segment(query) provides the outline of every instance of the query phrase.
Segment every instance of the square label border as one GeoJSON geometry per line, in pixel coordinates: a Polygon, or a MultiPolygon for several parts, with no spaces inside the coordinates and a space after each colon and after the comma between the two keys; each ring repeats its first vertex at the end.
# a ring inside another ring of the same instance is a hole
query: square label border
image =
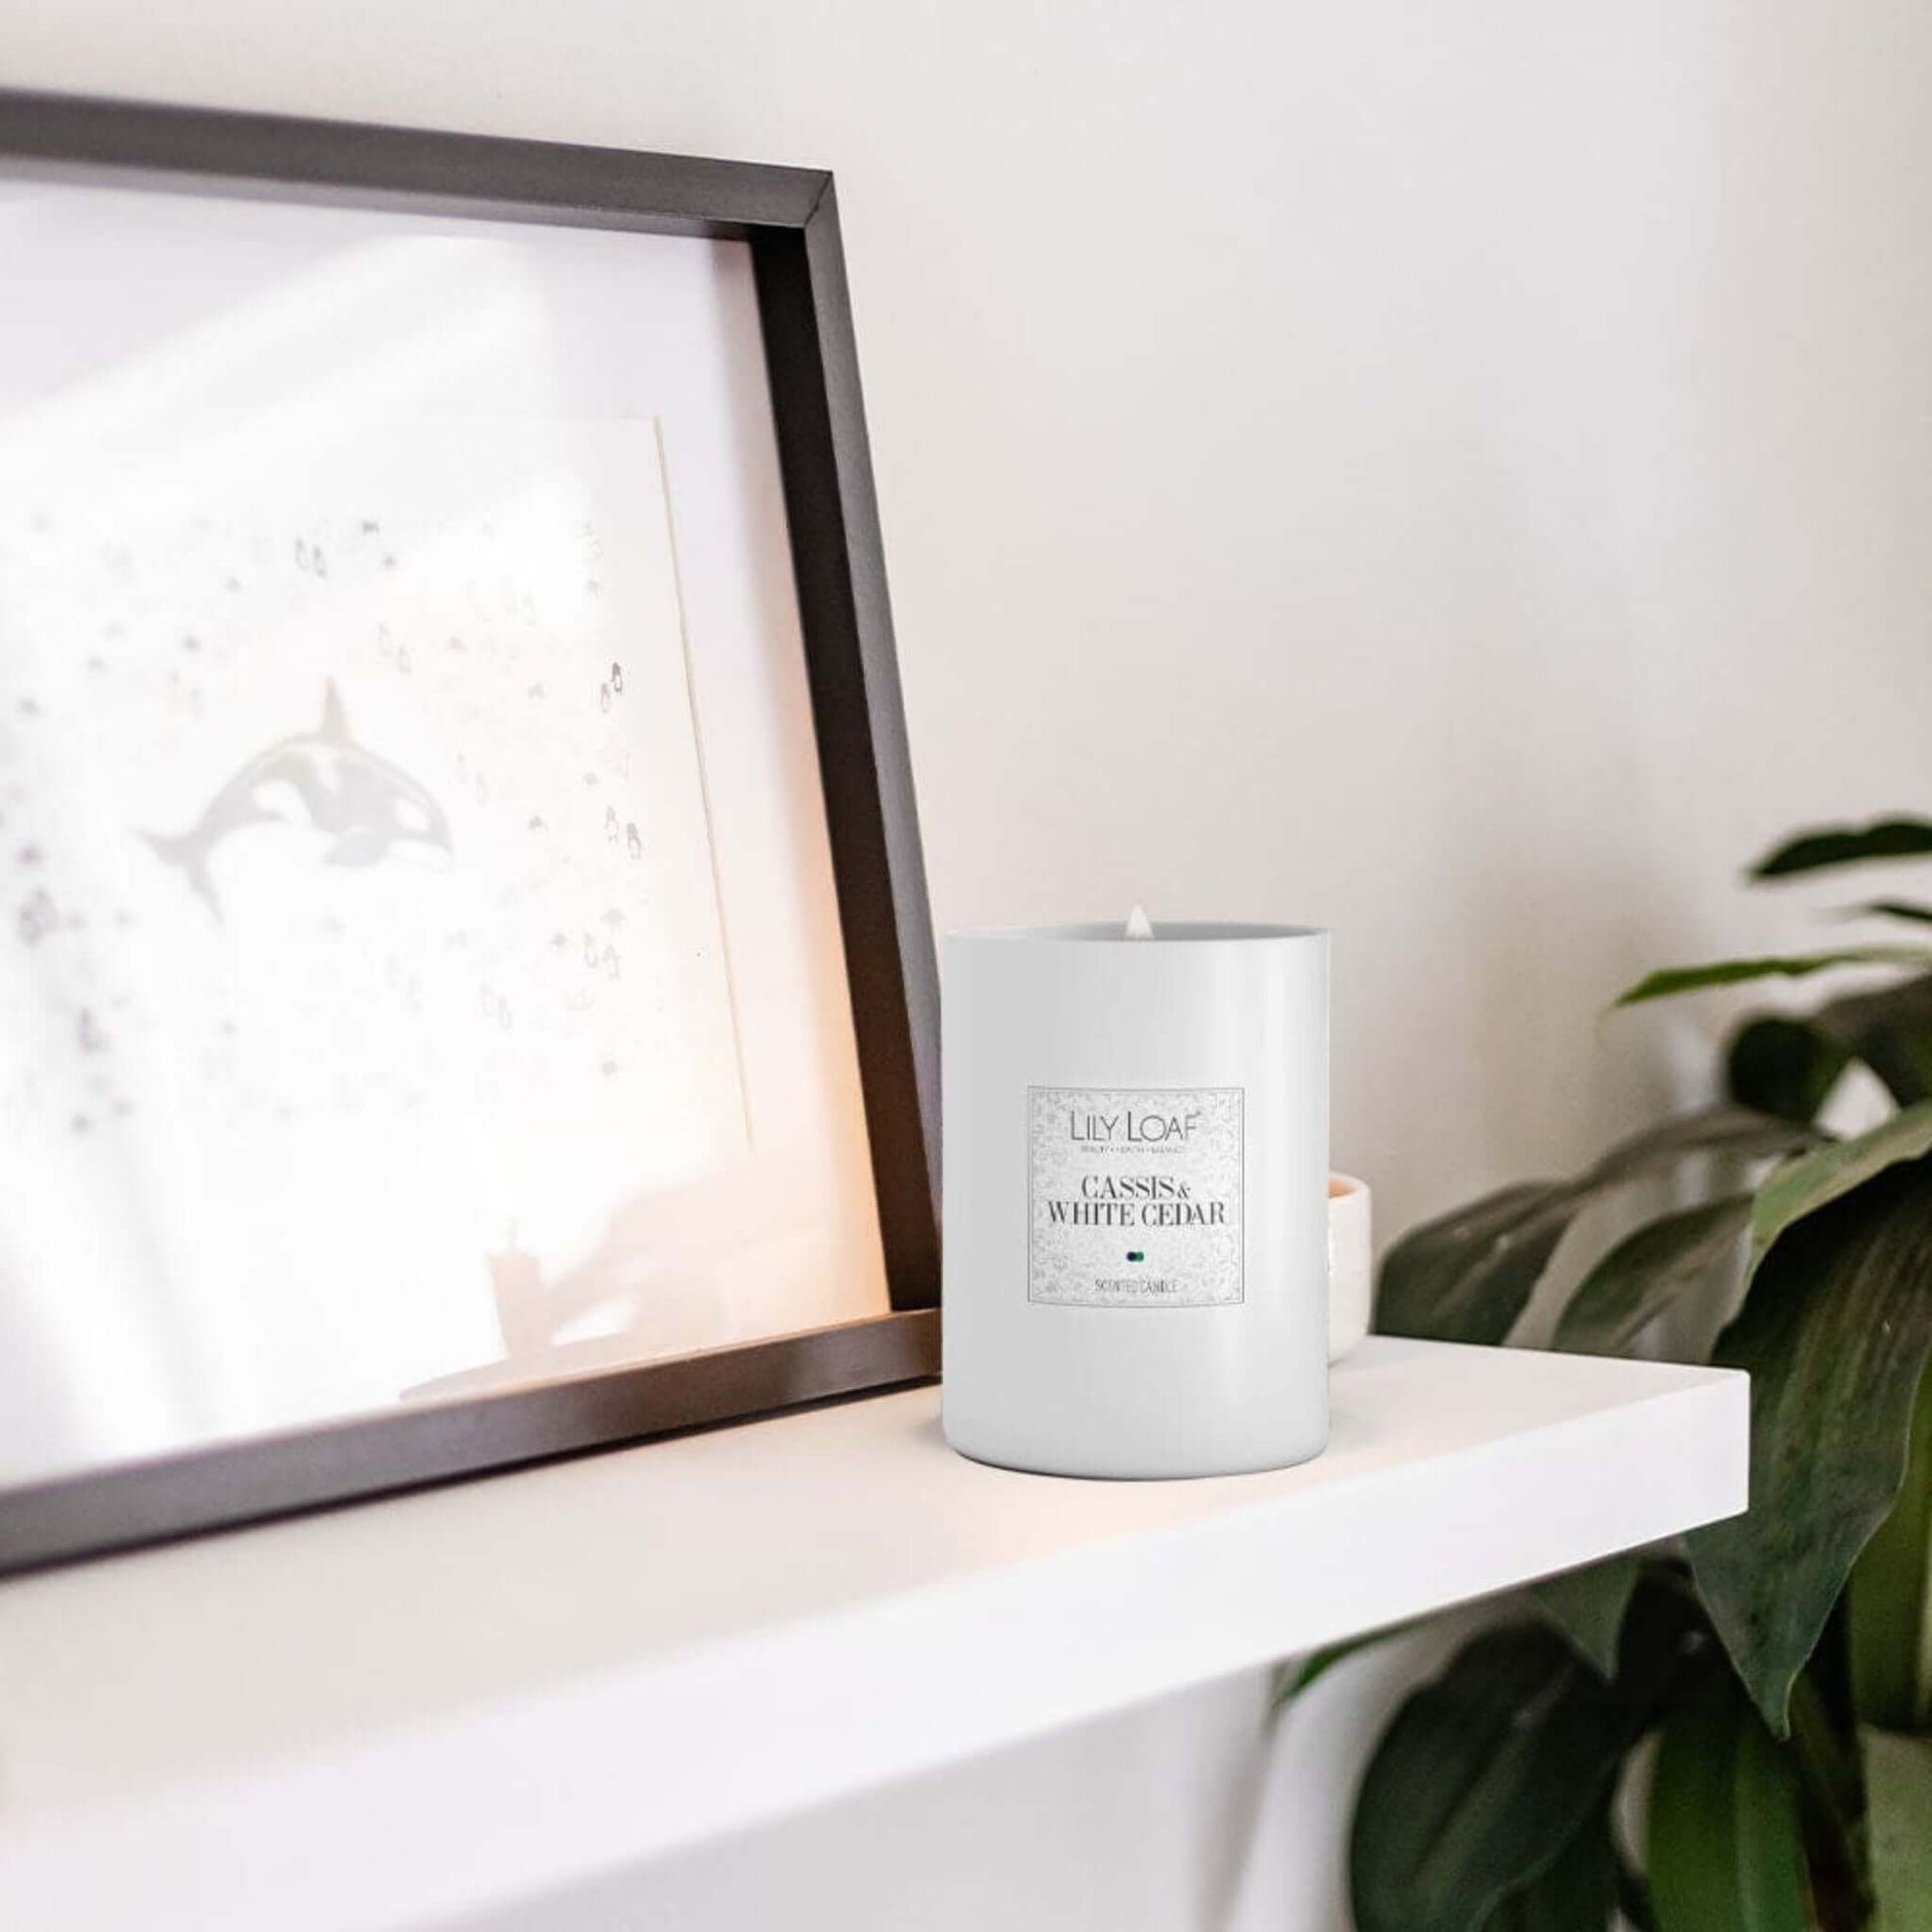
{"type": "Polygon", "coordinates": [[[1179,1313],[1204,1312],[1246,1306],[1246,1087],[1237,1085],[1197,1085],[1163,1087],[1098,1086],[1061,1082],[1029,1083],[1026,1088],[1023,1145],[1026,1151],[1028,1239],[1027,1248],[1027,1300],[1030,1307],[1066,1309],[1083,1311],[1179,1313]],[[1113,1093],[1139,1095],[1231,1094],[1236,1097],[1241,1186],[1240,1294],[1236,1300],[1210,1303],[1078,1303],[1035,1297],[1033,1291],[1035,1242],[1036,1227],[1032,1132],[1032,1112],[1035,1095],[1050,1091],[1113,1093]]]}

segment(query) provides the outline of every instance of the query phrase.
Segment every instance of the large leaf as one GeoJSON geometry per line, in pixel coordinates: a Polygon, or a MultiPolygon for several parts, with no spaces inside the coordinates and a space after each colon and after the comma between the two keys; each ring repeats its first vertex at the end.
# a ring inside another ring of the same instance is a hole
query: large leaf
{"type": "Polygon", "coordinates": [[[1932,1103],[1904,1110],[1862,1136],[1827,1144],[1772,1171],[1756,1191],[1751,1222],[1753,1267],[1759,1262],[1780,1236],[1804,1218],[1857,1189],[1897,1164],[1917,1161],[1932,1151],[1932,1103]]]}
{"type": "Polygon", "coordinates": [[[1757,880],[1774,879],[1870,860],[1906,859],[1932,855],[1932,824],[1915,818],[1897,817],[1859,827],[1838,826],[1819,828],[1799,834],[1773,850],[1750,869],[1748,877],[1757,880]]]}
{"type": "Polygon", "coordinates": [[[1570,1640],[1575,1648],[1607,1680],[1616,1671],[1620,1632],[1628,1606],[1643,1570],[1645,1560],[1635,1555],[1621,1555],[1539,1582],[1527,1592],[1532,1603],[1570,1640]]]}
{"type": "Polygon", "coordinates": [[[1854,1701],[1861,1721],[1887,1730],[1912,1731],[1932,1728],[1932,1371],[1922,1372],[1911,1422],[1907,1469],[1892,1508],[1856,1560],[1849,1590],[1849,1632],[1854,1701]]]}
{"type": "Polygon", "coordinates": [[[1513,1185],[1412,1230],[1393,1245],[1383,1260],[1376,1297],[1375,1326],[1383,1333],[1481,1343],[1500,1343],[1521,1312],[1562,1238],[1590,1194],[1588,1189],[1562,1182],[1513,1185]]]}
{"type": "Polygon", "coordinates": [[[1748,1021],[1732,1037],[1726,1054],[1726,1089],[1733,1099],[1748,1107],[1798,1120],[1813,1120],[1846,1065],[1855,1058],[1866,1063],[1903,1107],[1932,1097],[1932,975],[1917,975],[1903,982],[1831,1000],[1810,1016],[1767,1016],[1748,1021]]]}
{"type": "Polygon", "coordinates": [[[1383,1736],[1359,1790],[1351,1837],[1349,1868],[1358,1932],[1471,1932],[1501,1900],[1546,1869],[1604,1797],[1632,1734],[1602,1678],[1559,1634],[1538,1624],[1488,1630],[1465,1646],[1441,1677],[1413,1694],[1383,1736]]]}
{"type": "Polygon", "coordinates": [[[1472,1932],[1499,1904],[1550,1870],[1580,1828],[1607,1801],[1622,1757],[1685,1684],[1722,1665],[1690,1592],[1666,1580],[1639,1585],[1623,1623],[1615,1678],[1609,1682],[1558,1632],[1535,1622],[1491,1628],[1468,1643],[1441,1676],[1412,1694],[1378,1743],[1358,1795],[1350,1842],[1351,1888],[1358,1932],[1472,1932]]]}
{"type": "Polygon", "coordinates": [[[1704,1281],[1720,1264],[1733,1256],[1751,1215],[1751,1196],[1740,1192],[1669,1214],[1641,1227],[1602,1256],[1578,1287],[1557,1325],[1551,1346],[1568,1352],[1614,1353],[1622,1349],[1686,1290],[1704,1281]]]}
{"type": "Polygon", "coordinates": [[[1732,1684],[1719,1679],[1700,1697],[1675,1711],[1666,1723],[1653,1774],[1646,1859],[1652,1907],[1659,1932],[1808,1932],[1812,1925],[1806,1891],[1797,1770],[1732,1684]]]}
{"type": "Polygon", "coordinates": [[[1883,1932],[1932,1932],[1932,1737],[1901,1736],[1866,1727],[1862,1736],[1867,1798],[1870,1864],[1883,1932]]]}
{"type": "Polygon", "coordinates": [[[1688,1156],[1719,1153],[1742,1161],[1758,1160],[1815,1144],[1820,1136],[1808,1126],[1741,1106],[1716,1105],[1668,1120],[1622,1140],[1603,1155],[1585,1177],[1585,1184],[1598,1187],[1665,1171],[1688,1156]]]}
{"type": "Polygon", "coordinates": [[[1480,1343],[1502,1342],[1525,1307],[1560,1241],[1584,1206],[1611,1188],[1662,1171],[1693,1155],[1717,1152],[1753,1160],[1808,1144],[1816,1137],[1802,1125],[1725,1105],[1675,1118],[1615,1145],[1582,1177],[1523,1183],[1500,1190],[1412,1230],[1392,1246],[1382,1264],[1376,1299],[1376,1327],[1382,1333],[1480,1343]]]}
{"type": "Polygon", "coordinates": [[[1751,1373],[1750,1509],[1746,1515],[1693,1532],[1688,1542],[1697,1583],[1735,1666],[1772,1729],[1784,1734],[1791,1683],[1811,1652],[1862,1546],[1889,1507],[1904,1472],[1909,1416],[1932,1334],[1932,1107],[1909,1110],[1860,1139],[1825,1147],[1774,1172],[1757,1193],[1752,1226],[1754,1265],[1743,1309],[1719,1339],[1713,1361],[1751,1373]]]}
{"type": "Polygon", "coordinates": [[[1799,1122],[1813,1122],[1850,1059],[1850,1050],[1808,1021],[1772,1016],[1748,1020],[1733,1035],[1726,1050],[1725,1089],[1732,1099],[1743,1106],[1799,1122]]]}
{"type": "Polygon", "coordinates": [[[1554,1862],[1524,1888],[1508,1895],[1487,1919],[1483,1932],[1608,1932],[1617,1901],[1619,1871],[1608,1807],[1603,1804],[1575,1831],[1554,1862]]]}
{"type": "Polygon", "coordinates": [[[1921,946],[1869,944],[1808,954],[1748,957],[1655,970],[1617,997],[1615,1006],[1626,1007],[1697,991],[1776,977],[1804,978],[1826,970],[1859,965],[1926,966],[1932,962],[1932,950],[1921,946]]]}
{"type": "Polygon", "coordinates": [[[1834,1045],[1866,1063],[1903,1107],[1932,1097],[1932,975],[1921,975],[1888,987],[1842,997],[1821,1008],[1811,1019],[1813,1029],[1834,1045]]]}

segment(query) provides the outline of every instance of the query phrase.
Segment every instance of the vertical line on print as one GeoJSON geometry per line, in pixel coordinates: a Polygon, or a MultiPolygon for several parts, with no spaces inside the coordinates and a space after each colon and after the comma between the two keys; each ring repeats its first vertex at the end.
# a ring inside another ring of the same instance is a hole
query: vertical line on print
{"type": "Polygon", "coordinates": [[[748,1152],[757,1153],[757,1135],[751,1103],[731,940],[720,874],[703,720],[698,702],[677,535],[677,524],[661,417],[652,416],[651,428],[660,474],[689,713],[695,749],[715,916],[721,951],[743,1126],[748,1152]]]}

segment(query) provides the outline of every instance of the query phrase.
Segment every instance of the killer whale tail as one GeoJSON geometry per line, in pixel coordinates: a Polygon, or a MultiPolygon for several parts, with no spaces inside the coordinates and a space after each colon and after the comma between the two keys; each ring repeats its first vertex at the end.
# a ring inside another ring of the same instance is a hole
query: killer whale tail
{"type": "Polygon", "coordinates": [[[221,908],[207,862],[207,852],[199,837],[192,833],[173,836],[150,833],[141,834],[146,842],[162,861],[180,872],[188,884],[206,903],[218,922],[221,918],[221,908]]]}

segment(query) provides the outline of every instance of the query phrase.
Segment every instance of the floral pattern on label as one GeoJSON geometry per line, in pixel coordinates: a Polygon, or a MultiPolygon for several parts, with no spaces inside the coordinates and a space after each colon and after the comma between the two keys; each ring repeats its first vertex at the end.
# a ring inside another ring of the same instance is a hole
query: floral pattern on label
{"type": "Polygon", "coordinates": [[[1244,1303],[1244,1092],[1241,1088],[1114,1089],[1039,1086],[1028,1091],[1029,1204],[1029,1300],[1037,1304],[1105,1308],[1198,1308],[1244,1303]]]}

